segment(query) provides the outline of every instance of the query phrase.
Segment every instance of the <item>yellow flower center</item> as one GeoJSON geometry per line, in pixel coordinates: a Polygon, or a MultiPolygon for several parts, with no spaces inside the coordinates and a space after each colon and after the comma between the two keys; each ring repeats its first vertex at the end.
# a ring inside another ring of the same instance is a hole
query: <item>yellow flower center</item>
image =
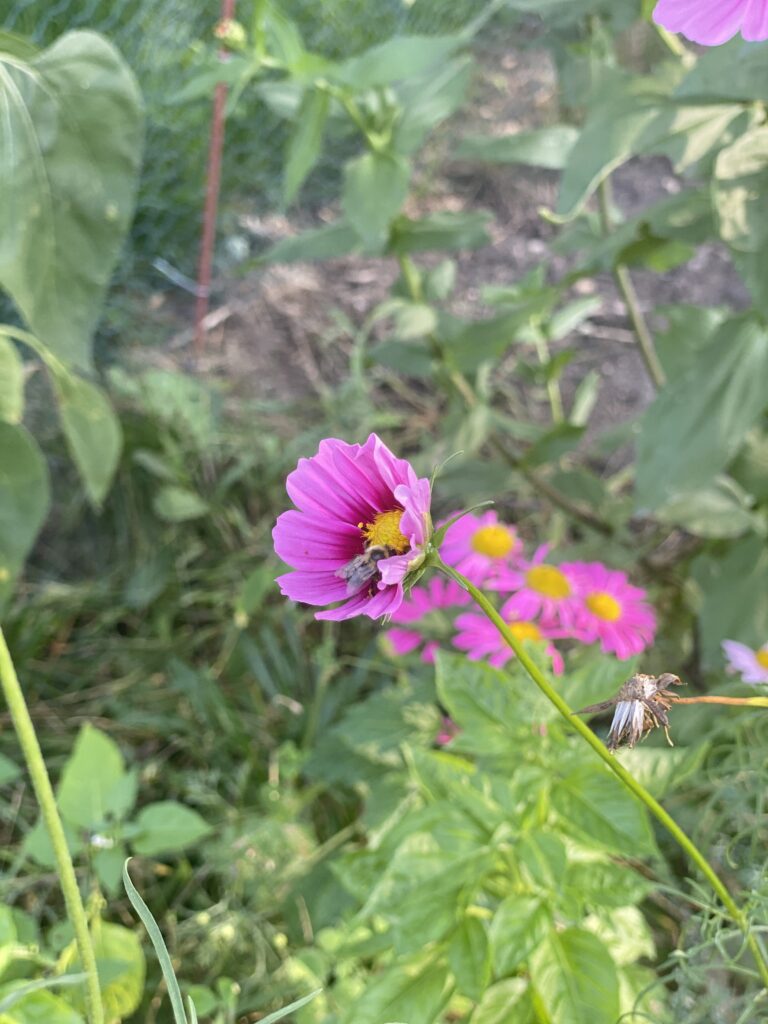
{"type": "Polygon", "coordinates": [[[502,558],[509,554],[515,547],[516,539],[511,530],[501,524],[492,524],[478,529],[471,538],[471,546],[476,552],[492,558],[502,558]]]}
{"type": "Polygon", "coordinates": [[[527,621],[512,621],[508,623],[511,632],[516,639],[522,641],[530,640],[539,641],[543,638],[539,629],[535,623],[527,621]]]}
{"type": "Polygon", "coordinates": [[[380,545],[388,547],[398,554],[406,552],[410,546],[408,539],[400,532],[399,525],[404,511],[399,509],[376,514],[372,523],[358,523],[359,527],[362,531],[368,546],[376,546],[380,545]]]}
{"type": "Polygon", "coordinates": [[[604,592],[593,592],[586,597],[585,602],[588,608],[593,614],[602,619],[609,622],[613,622],[620,618],[622,613],[622,608],[619,602],[611,595],[604,592]]]}
{"type": "Polygon", "coordinates": [[[555,598],[565,598],[571,595],[571,587],[566,577],[560,570],[553,566],[543,565],[537,565],[526,571],[526,581],[531,588],[548,597],[555,598]]]}
{"type": "Polygon", "coordinates": [[[768,669],[768,644],[757,651],[756,652],[756,659],[758,664],[763,668],[768,669]]]}

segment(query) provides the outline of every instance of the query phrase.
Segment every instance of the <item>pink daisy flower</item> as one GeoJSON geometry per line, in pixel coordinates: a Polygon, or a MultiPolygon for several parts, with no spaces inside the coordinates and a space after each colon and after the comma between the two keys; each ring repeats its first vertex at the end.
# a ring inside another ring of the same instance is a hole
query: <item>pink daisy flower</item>
{"type": "MultiPolygon", "coordinates": [[[[413,625],[434,612],[466,605],[470,600],[468,593],[453,580],[448,580],[440,576],[433,576],[426,586],[414,587],[391,617],[391,621],[396,624],[413,625]]],[[[434,661],[434,652],[439,646],[438,640],[430,639],[427,623],[422,630],[394,628],[385,633],[396,655],[410,654],[425,643],[421,657],[423,661],[430,663],[434,661]]]]}
{"type": "Polygon", "coordinates": [[[768,683],[768,642],[756,650],[744,644],[736,641],[726,639],[722,641],[722,646],[727,662],[728,671],[740,675],[743,682],[749,684],[768,683]]]}
{"type": "Polygon", "coordinates": [[[287,492],[297,508],[281,513],[272,532],[276,554],[295,570],[276,578],[283,594],[294,601],[321,606],[343,601],[338,607],[315,614],[318,619],[343,620],[363,613],[373,619],[395,612],[403,600],[403,582],[407,574],[422,563],[432,531],[430,512],[430,482],[417,476],[408,461],[396,458],[375,433],[362,445],[331,439],[321,440],[317,454],[300,462],[286,480],[287,492]]]}
{"type": "Polygon", "coordinates": [[[516,591],[506,606],[513,617],[528,620],[539,618],[544,622],[568,630],[572,629],[581,607],[581,602],[576,594],[576,585],[567,564],[556,566],[544,563],[549,550],[549,545],[543,545],[538,548],[529,562],[523,564],[519,570],[508,571],[504,576],[503,589],[516,591]]]}
{"type": "Polygon", "coordinates": [[[448,528],[440,550],[440,556],[446,564],[454,567],[468,579],[476,584],[493,581],[518,554],[521,544],[513,527],[499,522],[496,511],[490,510],[479,515],[465,514],[448,528]]]}
{"type": "MultiPolygon", "coordinates": [[[[507,644],[495,626],[484,615],[468,612],[458,616],[455,624],[458,632],[453,640],[455,646],[467,652],[467,657],[471,660],[486,660],[495,667],[502,667],[515,653],[507,644]]],[[[508,624],[513,634],[518,640],[540,642],[563,637],[562,633],[550,626],[520,619],[509,609],[509,600],[500,608],[500,614],[508,624]]],[[[564,670],[563,655],[549,642],[546,647],[546,653],[552,660],[553,672],[559,676],[564,670]]]]}
{"type": "Polygon", "coordinates": [[[577,638],[586,643],[600,642],[603,650],[608,653],[615,653],[620,660],[625,660],[641,652],[653,642],[656,628],[655,613],[645,599],[647,592],[630,584],[625,573],[609,569],[601,563],[571,563],[560,568],[567,569],[581,599],[581,604],[576,631],[577,638]]]}
{"type": "Polygon", "coordinates": [[[705,45],[720,45],[740,32],[745,40],[754,41],[768,38],[768,0],[659,0],[653,12],[654,21],[669,31],[681,33],[694,42],[705,45]]]}

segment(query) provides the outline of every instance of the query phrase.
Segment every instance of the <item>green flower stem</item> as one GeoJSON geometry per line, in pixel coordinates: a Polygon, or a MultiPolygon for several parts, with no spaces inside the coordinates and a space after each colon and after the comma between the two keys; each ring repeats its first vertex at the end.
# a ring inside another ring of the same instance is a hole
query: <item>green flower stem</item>
{"type": "Polygon", "coordinates": [[[74,929],[76,943],[86,976],[86,1002],[89,1024],[105,1024],[95,956],[86,915],[53,790],[36,734],[2,629],[0,627],[0,683],[26,763],[38,803],[50,838],[56,861],[58,875],[69,919],[74,929]]]}
{"type": "Polygon", "coordinates": [[[438,558],[436,566],[467,591],[490,621],[495,625],[506,642],[513,650],[519,662],[533,681],[566,720],[581,736],[619,779],[667,830],[698,867],[722,902],[734,922],[744,934],[746,942],[754,957],[762,980],[768,987],[768,959],[752,931],[746,915],[736,904],[725,886],[700,850],[669,814],[637,780],[611,754],[589,727],[577,716],[530,657],[486,596],[468,580],[454,569],[446,565],[438,558]]]}

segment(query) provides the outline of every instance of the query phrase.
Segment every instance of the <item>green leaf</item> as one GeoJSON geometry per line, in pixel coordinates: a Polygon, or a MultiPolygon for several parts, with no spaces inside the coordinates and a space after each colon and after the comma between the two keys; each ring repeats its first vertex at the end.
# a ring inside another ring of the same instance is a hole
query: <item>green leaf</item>
{"type": "Polygon", "coordinates": [[[260,1019],[259,1024],[275,1024],[289,1015],[300,1009],[312,1001],[315,997],[323,991],[319,988],[292,1002],[286,1006],[260,1019]]]}
{"type": "Polygon", "coordinates": [[[198,494],[185,488],[171,485],[160,488],[153,499],[152,506],[159,518],[172,523],[188,521],[199,518],[207,514],[209,510],[209,506],[198,494]]]}
{"type": "Polygon", "coordinates": [[[661,522],[682,527],[696,536],[711,538],[734,538],[751,531],[764,532],[766,528],[760,516],[752,511],[753,498],[731,479],[721,475],[710,484],[689,492],[675,495],[655,511],[656,518],[661,522]]]}
{"type": "Polygon", "coordinates": [[[0,285],[9,292],[30,328],[64,363],[87,369],[90,364],[90,340],[109,279],[131,218],[140,162],[142,130],[141,96],[131,71],[111,44],[94,33],[77,31],[66,34],[27,63],[0,59],[0,94],[6,113],[0,121],[0,150],[3,154],[3,203],[0,207],[0,285]]]}
{"type": "Polygon", "coordinates": [[[645,810],[640,804],[608,770],[601,765],[582,767],[554,783],[551,794],[552,805],[560,819],[562,828],[581,840],[595,846],[602,846],[612,851],[633,856],[652,855],[656,848],[645,810]]]}
{"type": "Polygon", "coordinates": [[[392,84],[400,80],[420,75],[438,65],[443,65],[466,41],[463,35],[418,35],[395,37],[373,47],[339,65],[335,77],[358,92],[374,87],[392,84]]]}
{"type": "Polygon", "coordinates": [[[196,812],[174,801],[163,801],[146,806],[140,811],[134,823],[139,832],[132,841],[134,851],[139,854],[151,856],[179,851],[198,842],[212,831],[211,826],[196,812]]]}
{"type": "Polygon", "coordinates": [[[745,133],[719,153],[715,165],[713,196],[721,238],[735,249],[745,252],[758,252],[768,241],[768,127],[760,126],[745,133]]]}
{"type": "Polygon", "coordinates": [[[565,847],[560,839],[550,832],[539,830],[525,834],[515,846],[515,857],[523,877],[531,887],[551,893],[557,892],[566,869],[567,857],[565,847]]]}
{"type": "MultiPolygon", "coordinates": [[[[23,843],[23,850],[28,855],[39,865],[49,868],[57,868],[57,862],[46,826],[40,817],[33,827],[26,833],[23,843]]],[[[68,848],[74,857],[84,849],[84,844],[77,829],[64,820],[63,825],[68,848]]]]}
{"type": "Polygon", "coordinates": [[[466,213],[443,212],[432,214],[418,220],[412,220],[406,217],[400,217],[393,224],[388,250],[393,255],[397,255],[436,250],[451,250],[479,248],[489,243],[491,239],[487,231],[487,226],[493,219],[491,214],[485,211],[474,211],[466,213]]]}
{"type": "Polygon", "coordinates": [[[32,546],[47,515],[50,503],[49,480],[46,462],[36,443],[23,426],[0,422],[0,519],[0,610],[11,593],[15,578],[32,546]]]}
{"type": "Polygon", "coordinates": [[[388,236],[391,223],[398,213],[407,196],[410,177],[410,167],[406,161],[395,155],[370,151],[348,162],[345,167],[342,197],[342,209],[348,221],[366,244],[383,244],[388,236]]]}
{"type": "Polygon", "coordinates": [[[0,786],[6,785],[15,780],[21,773],[21,768],[6,756],[0,753],[0,786]]]}
{"type": "Polygon", "coordinates": [[[494,916],[490,931],[493,955],[494,971],[498,977],[513,973],[529,957],[531,953],[540,943],[550,927],[550,912],[541,898],[514,895],[506,898],[499,906],[494,916]]]}
{"type": "Polygon", "coordinates": [[[91,503],[100,506],[108,491],[118,464],[122,446],[122,433],[120,424],[105,393],[95,385],[75,375],[58,370],[52,373],[62,426],[69,449],[91,503]]]}
{"type": "Polygon", "coordinates": [[[428,1024],[437,1019],[450,991],[447,987],[448,968],[440,964],[424,966],[420,963],[406,962],[396,964],[368,983],[361,997],[352,1003],[342,1018],[343,1024],[380,1024],[384,1021],[406,1021],[410,1024],[428,1024]]]}
{"type": "MultiPolygon", "coordinates": [[[[94,945],[106,1021],[121,1021],[130,1016],[138,1009],[143,995],[146,972],[146,963],[140,939],[137,933],[120,925],[99,920],[93,929],[94,945]]],[[[62,954],[62,961],[69,967],[80,968],[80,960],[74,941],[62,954]]],[[[71,1000],[82,1011],[85,1007],[85,995],[81,989],[71,1000]]]]}
{"type": "Polygon", "coordinates": [[[117,744],[106,734],[87,723],[80,730],[71,755],[64,767],[57,791],[57,801],[63,817],[72,825],[85,829],[97,829],[110,819],[120,819],[132,805],[132,800],[125,800],[125,785],[126,773],[123,757],[117,744]],[[112,794],[117,794],[117,802],[113,805],[112,794]]]}
{"type": "Polygon", "coordinates": [[[654,339],[658,355],[666,374],[670,379],[674,379],[691,369],[699,358],[702,350],[708,345],[715,332],[727,317],[727,310],[720,308],[711,308],[690,305],[660,306],[656,312],[667,320],[666,329],[656,331],[654,339]]]}
{"type": "Polygon", "coordinates": [[[445,259],[427,273],[424,280],[424,290],[427,298],[433,301],[445,301],[454,289],[456,276],[456,262],[450,259],[445,259]]]}
{"type": "Polygon", "coordinates": [[[763,412],[766,402],[764,383],[768,375],[768,332],[756,318],[743,315],[724,322],[687,372],[668,383],[645,414],[638,443],[636,499],[639,508],[656,509],[678,494],[690,492],[711,483],[737,452],[749,430],[763,412]]]}
{"type": "Polygon", "coordinates": [[[29,986],[19,981],[0,987],[0,999],[3,1003],[17,995],[16,988],[24,987],[28,992],[13,1002],[11,1011],[0,1011],[0,1021],[4,1024],[84,1024],[84,1017],[61,998],[46,991],[29,991],[29,986]]]}
{"type": "Polygon", "coordinates": [[[695,64],[675,90],[676,97],[688,100],[720,101],[724,100],[745,101],[753,100],[768,101],[768,45],[764,43],[744,42],[739,36],[725,44],[709,48],[698,54],[695,64]]]}
{"type": "Polygon", "coordinates": [[[159,962],[172,1008],[175,1024],[188,1024],[179,986],[167,948],[159,928],[149,909],[131,881],[128,871],[128,865],[131,859],[127,859],[123,867],[123,883],[130,902],[147,930],[159,962]]]}
{"type": "Polygon", "coordinates": [[[12,424],[20,424],[23,413],[24,403],[24,373],[23,362],[19,352],[12,340],[4,336],[0,325],[0,420],[12,424]]]}
{"type": "MultiPolygon", "coordinates": [[[[654,890],[654,885],[637,872],[627,866],[613,861],[591,860],[582,860],[569,863],[562,880],[563,891],[573,894],[580,906],[590,909],[623,907],[633,903],[638,903],[654,890]]],[[[636,752],[626,750],[627,754],[636,752]]]]}
{"type": "Polygon", "coordinates": [[[490,946],[486,927],[478,918],[467,915],[451,938],[448,948],[448,961],[459,992],[474,1001],[479,1001],[488,985],[491,973],[490,946]]]}
{"type": "Polygon", "coordinates": [[[358,234],[346,220],[340,220],[331,224],[304,232],[296,236],[284,239],[268,249],[256,262],[261,264],[273,263],[310,262],[337,258],[360,250],[361,244],[358,234]]]}
{"type": "Polygon", "coordinates": [[[456,153],[457,159],[468,158],[491,163],[518,164],[561,171],[566,165],[579,134],[577,129],[568,125],[553,125],[530,131],[521,131],[514,134],[494,137],[473,136],[463,139],[456,153]]]}
{"type": "Polygon", "coordinates": [[[291,203],[317,161],[321,153],[324,130],[328,114],[330,98],[328,92],[311,87],[305,94],[298,112],[297,122],[288,146],[284,172],[283,200],[286,205],[291,203]]]}
{"type": "Polygon", "coordinates": [[[112,848],[98,848],[92,851],[92,861],[94,870],[106,892],[111,896],[115,895],[119,889],[122,873],[122,866],[127,856],[126,847],[121,843],[116,843],[112,848]]]}
{"type": "Polygon", "coordinates": [[[433,359],[428,349],[424,345],[390,340],[376,345],[370,352],[371,358],[380,364],[404,375],[418,378],[432,376],[433,370],[433,359]]]}
{"type": "Polygon", "coordinates": [[[392,144],[395,151],[407,155],[412,153],[421,146],[427,133],[461,106],[464,100],[474,66],[473,60],[468,57],[449,62],[446,66],[415,79],[410,79],[398,89],[398,99],[403,109],[395,125],[392,144]]]}
{"type": "Polygon", "coordinates": [[[528,980],[521,978],[507,978],[488,988],[470,1018],[470,1024],[530,1024],[532,1012],[528,980]]]}
{"type": "Polygon", "coordinates": [[[616,966],[604,944],[595,936],[579,928],[570,928],[561,932],[551,929],[546,940],[539,945],[531,957],[530,966],[531,981],[550,1019],[557,1024],[615,1024],[619,1013],[619,981],[616,966]]]}

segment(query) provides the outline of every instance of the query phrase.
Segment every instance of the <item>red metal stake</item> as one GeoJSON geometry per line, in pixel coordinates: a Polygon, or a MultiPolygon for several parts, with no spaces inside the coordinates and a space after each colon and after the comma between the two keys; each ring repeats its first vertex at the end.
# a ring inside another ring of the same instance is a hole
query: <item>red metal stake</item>
{"type": "MultiPolygon", "coordinates": [[[[221,161],[224,137],[224,111],[227,93],[227,85],[219,82],[215,89],[208,157],[203,224],[197,282],[197,296],[195,314],[195,332],[194,351],[198,357],[202,354],[205,338],[204,320],[208,313],[213,254],[216,230],[217,210],[221,176],[221,161]]],[[[221,0],[221,20],[234,18],[235,0],[221,0]]],[[[226,57],[226,50],[219,53],[222,58],[226,57]]]]}

